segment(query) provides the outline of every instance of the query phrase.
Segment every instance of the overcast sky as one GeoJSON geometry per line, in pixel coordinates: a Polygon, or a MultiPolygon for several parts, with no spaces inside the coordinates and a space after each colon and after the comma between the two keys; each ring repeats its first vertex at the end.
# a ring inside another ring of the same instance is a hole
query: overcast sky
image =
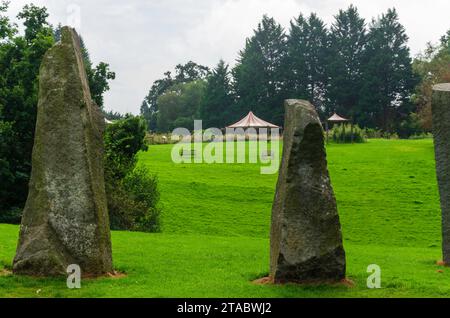
{"type": "Polygon", "coordinates": [[[301,12],[306,15],[314,11],[329,25],[340,8],[346,8],[352,3],[358,7],[362,16],[368,20],[381,14],[391,7],[397,8],[401,21],[405,27],[410,38],[409,44],[414,55],[423,50],[429,41],[435,42],[450,29],[450,0],[444,0],[304,0],[129,0],[125,1],[113,0],[12,0],[9,13],[13,18],[24,4],[32,2],[37,5],[44,5],[49,9],[51,23],[55,25],[59,22],[76,26],[83,37],[94,62],[104,61],[109,63],[118,76],[106,96],[105,107],[113,111],[139,113],[139,108],[153,81],[161,77],[165,71],[172,70],[175,65],[192,60],[201,64],[213,67],[221,58],[231,64],[235,63],[238,51],[243,48],[246,37],[250,36],[264,14],[271,16],[288,29],[289,21],[301,12]]]}

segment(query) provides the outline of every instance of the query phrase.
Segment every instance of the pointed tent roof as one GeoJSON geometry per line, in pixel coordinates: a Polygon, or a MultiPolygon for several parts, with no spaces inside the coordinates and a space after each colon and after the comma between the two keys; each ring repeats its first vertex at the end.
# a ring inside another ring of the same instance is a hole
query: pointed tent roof
{"type": "Polygon", "coordinates": [[[258,118],[251,110],[248,115],[244,118],[236,123],[232,125],[227,127],[228,128],[278,128],[280,127],[275,125],[258,118]]]}
{"type": "Polygon", "coordinates": [[[333,122],[345,122],[349,120],[347,119],[346,119],[340,116],[336,113],[334,113],[333,116],[332,116],[326,121],[333,122]]]}

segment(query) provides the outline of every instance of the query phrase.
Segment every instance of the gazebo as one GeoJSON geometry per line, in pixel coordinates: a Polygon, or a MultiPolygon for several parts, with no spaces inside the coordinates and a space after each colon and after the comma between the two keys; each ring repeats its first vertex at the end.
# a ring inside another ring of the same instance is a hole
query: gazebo
{"type": "MultiPolygon", "coordinates": [[[[245,129],[252,128],[256,130],[257,135],[259,135],[260,131],[259,129],[267,129],[267,137],[271,139],[272,138],[271,133],[271,129],[278,129],[282,127],[280,127],[263,120],[255,115],[252,111],[250,111],[247,116],[246,116],[242,119],[234,124],[226,127],[226,129],[245,129]]],[[[249,135],[246,134],[246,139],[249,135]]]]}
{"type": "Polygon", "coordinates": [[[328,123],[342,123],[349,122],[349,120],[339,115],[335,112],[331,117],[327,119],[325,123],[326,127],[326,132],[327,144],[329,140],[329,130],[328,123]]]}
{"type": "Polygon", "coordinates": [[[236,123],[225,128],[234,128],[232,129],[241,128],[256,128],[254,129],[266,128],[270,129],[271,128],[281,128],[278,126],[270,123],[259,118],[251,111],[250,111],[248,115],[236,123]]]}

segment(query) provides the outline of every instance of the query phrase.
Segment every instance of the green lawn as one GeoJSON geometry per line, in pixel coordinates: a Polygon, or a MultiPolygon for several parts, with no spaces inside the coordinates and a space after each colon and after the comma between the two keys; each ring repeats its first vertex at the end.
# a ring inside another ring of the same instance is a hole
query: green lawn
{"type": "MultiPolygon", "coordinates": [[[[250,282],[268,273],[270,212],[277,175],[260,175],[260,165],[196,164],[173,164],[170,159],[171,145],[152,146],[148,153],[141,154],[140,163],[159,175],[162,205],[164,209],[162,234],[113,232],[113,248],[115,267],[129,275],[124,278],[83,281],[82,290],[67,290],[64,280],[43,280],[0,274],[0,297],[255,297],[450,297],[450,269],[439,268],[434,262],[440,258],[440,213],[434,165],[432,140],[401,141],[372,140],[362,145],[329,145],[328,150],[329,167],[340,213],[347,256],[348,277],[356,283],[352,288],[341,286],[257,286],[250,282]],[[382,289],[370,290],[366,288],[367,268],[371,264],[378,264],[382,270],[382,289]]],[[[17,240],[18,226],[0,225],[0,267],[10,268],[17,240]]]]}

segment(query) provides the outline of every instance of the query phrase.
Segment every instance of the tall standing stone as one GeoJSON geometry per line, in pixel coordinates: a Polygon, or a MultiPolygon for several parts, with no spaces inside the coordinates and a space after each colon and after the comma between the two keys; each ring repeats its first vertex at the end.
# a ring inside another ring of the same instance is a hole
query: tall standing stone
{"type": "Polygon", "coordinates": [[[450,83],[445,84],[438,84],[433,87],[432,106],[432,113],[433,129],[435,149],[436,167],[440,196],[442,215],[442,240],[443,260],[446,265],[450,265],[450,83]]]}
{"type": "Polygon", "coordinates": [[[38,112],[32,160],[32,170],[28,197],[23,215],[17,252],[13,266],[14,273],[41,276],[54,276],[66,274],[67,266],[74,263],[81,267],[83,275],[98,276],[112,272],[111,242],[104,181],[103,160],[103,143],[104,119],[98,107],[92,101],[81,52],[79,37],[73,29],[65,26],[62,31],[62,40],[45,54],[40,70],[38,112]]]}
{"type": "Polygon", "coordinates": [[[345,254],[342,240],[341,229],[336,202],[327,168],[326,153],[324,145],[324,132],[318,116],[313,106],[308,102],[300,100],[286,100],[285,105],[285,123],[283,155],[272,213],[271,244],[271,278],[277,283],[294,282],[301,283],[336,282],[345,278],[346,269],[345,254]]]}

